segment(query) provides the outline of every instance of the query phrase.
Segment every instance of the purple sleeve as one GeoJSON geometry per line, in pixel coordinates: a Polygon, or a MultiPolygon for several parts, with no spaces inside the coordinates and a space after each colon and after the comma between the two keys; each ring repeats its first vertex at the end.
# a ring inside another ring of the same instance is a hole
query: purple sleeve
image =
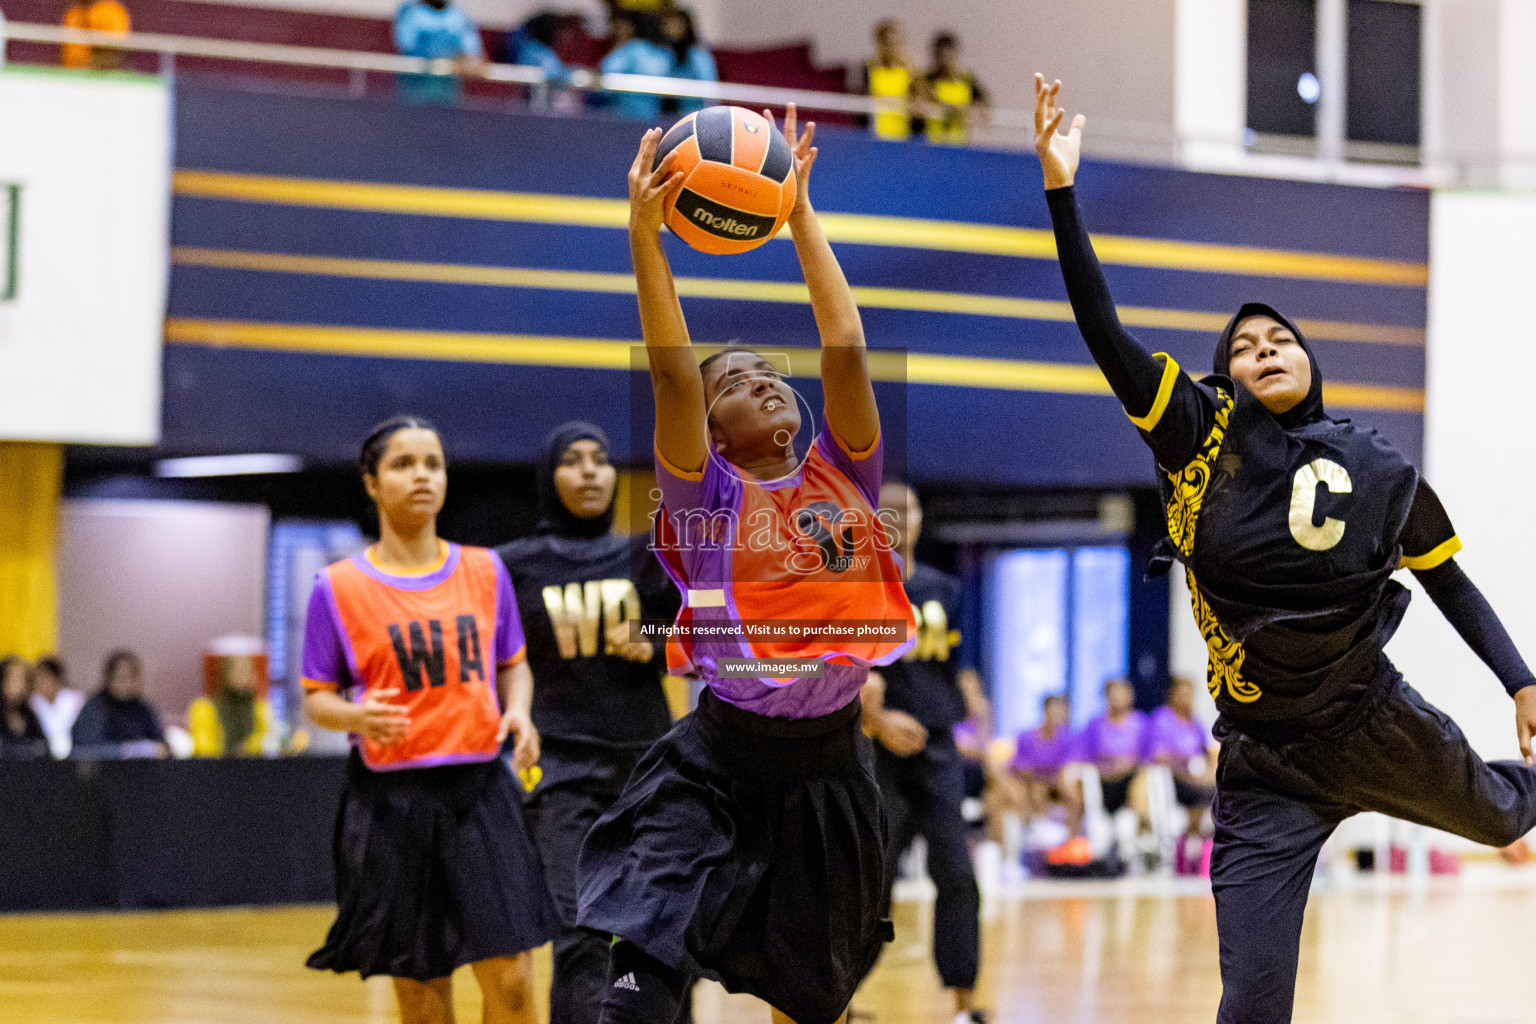
{"type": "Polygon", "coordinates": [[[883,475],[884,437],[883,430],[869,449],[861,453],[850,453],[836,436],[824,411],[823,424],[816,441],[819,449],[828,462],[854,483],[873,508],[879,508],[879,493],[883,475]]]}
{"type": "Polygon", "coordinates": [[[302,667],[302,679],[312,683],[325,684],[321,688],[345,689],[351,683],[334,599],[326,572],[317,573],[315,583],[310,595],[306,613],[302,667]]]}
{"type": "Polygon", "coordinates": [[[1071,743],[1073,759],[1081,762],[1096,763],[1100,754],[1100,745],[1097,738],[1101,719],[1093,719],[1073,736],[1071,743]]]}
{"type": "Polygon", "coordinates": [[[1020,733],[1017,739],[1015,753],[1010,762],[1010,767],[1017,770],[1032,770],[1036,767],[1037,755],[1037,746],[1035,742],[1033,730],[1027,730],[1020,733]]]}
{"type": "Polygon", "coordinates": [[[1165,708],[1159,708],[1151,717],[1146,739],[1144,758],[1151,761],[1165,755],[1177,755],[1178,739],[1173,730],[1178,724],[1172,713],[1165,708]]]}
{"type": "Polygon", "coordinates": [[[672,466],[657,450],[655,454],[656,480],[665,506],[670,514],[674,515],[685,510],[694,509],[714,510],[720,499],[720,488],[718,459],[711,450],[703,467],[698,473],[685,473],[672,466]]]}
{"type": "Polygon", "coordinates": [[[1190,756],[1204,753],[1210,749],[1213,741],[1211,730],[1196,718],[1187,725],[1193,748],[1190,756]]]}
{"type": "Polygon", "coordinates": [[[505,565],[500,557],[494,557],[493,561],[497,578],[496,613],[494,651],[497,667],[516,661],[526,645],[513,585],[505,565]]]}
{"type": "Polygon", "coordinates": [[[1146,761],[1146,749],[1151,737],[1151,723],[1148,716],[1140,712],[1132,712],[1132,719],[1136,724],[1136,734],[1127,754],[1135,756],[1138,760],[1146,761]]]}

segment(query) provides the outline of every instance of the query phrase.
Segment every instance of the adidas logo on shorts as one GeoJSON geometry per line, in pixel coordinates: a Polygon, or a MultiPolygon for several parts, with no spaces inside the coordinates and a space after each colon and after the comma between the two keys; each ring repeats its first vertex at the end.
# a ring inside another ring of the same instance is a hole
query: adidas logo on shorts
{"type": "Polygon", "coordinates": [[[639,988],[634,974],[631,971],[615,981],[612,987],[630,991],[638,992],[639,988]]]}

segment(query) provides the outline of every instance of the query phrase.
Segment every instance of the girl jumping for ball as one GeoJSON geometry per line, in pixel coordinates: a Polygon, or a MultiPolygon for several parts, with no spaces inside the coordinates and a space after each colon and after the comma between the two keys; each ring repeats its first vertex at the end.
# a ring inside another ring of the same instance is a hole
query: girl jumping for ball
{"type": "Polygon", "coordinates": [[[1208,684],[1220,711],[1212,882],[1216,902],[1223,994],[1218,1015],[1221,1024],[1281,1024],[1291,1018],[1303,915],[1319,849],[1340,822],[1359,811],[1377,811],[1502,848],[1536,827],[1536,779],[1530,743],[1536,724],[1536,682],[1498,618],[1452,557],[1462,547],[1439,500],[1419,474],[1380,434],[1324,412],[1319,361],[1295,324],[1267,305],[1246,303],[1218,339],[1212,375],[1196,381],[1166,355],[1152,355],[1122,328],[1081,219],[1073,189],[1084,119],[1079,114],[1063,136],[1057,91],[1037,75],[1036,140],[1063,273],[1079,329],[1119,401],[1156,457],[1167,517],[1166,556],[1184,563],[1196,619],[1208,645],[1208,684]],[[1390,577],[1399,568],[1410,569],[1443,614],[1514,698],[1516,731],[1525,762],[1482,762],[1455,724],[1408,686],[1382,650],[1406,612],[1410,592],[1390,577]]]}
{"type": "Polygon", "coordinates": [[[820,338],[825,421],[802,457],[793,444],[803,422],[798,397],[769,356],[738,348],[696,360],[659,236],[665,198],[679,183],[668,157],[653,167],[660,131],[646,133],[630,173],[631,244],[655,401],[656,470],[662,498],[656,534],[658,554],[686,597],[667,653],[672,672],[693,674],[706,684],[700,705],[642,758],[619,801],[589,834],[580,861],[579,924],[614,938],[602,1024],[672,1024],[685,986],[695,974],[718,979],[730,990],[755,994],[774,1007],[775,1021],[828,1024],[838,1021],[889,932],[881,917],[883,823],[870,746],[860,731],[859,693],[871,665],[890,663],[908,648],[915,624],[890,542],[875,520],[883,461],[880,425],[858,309],[807,197],[814,124],[797,137],[792,106],[785,123],[798,173],[798,198],[789,218],[820,338]],[[857,633],[870,622],[894,625],[883,637],[857,633]],[[764,658],[801,658],[799,665],[752,663],[764,658]]]}

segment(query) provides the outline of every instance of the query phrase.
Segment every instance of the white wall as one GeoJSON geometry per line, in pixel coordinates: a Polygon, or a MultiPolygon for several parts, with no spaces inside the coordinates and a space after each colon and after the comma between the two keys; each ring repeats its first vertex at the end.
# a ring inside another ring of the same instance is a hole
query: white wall
{"type": "Polygon", "coordinates": [[[1208,658],[1206,644],[1195,622],[1191,606],[1191,600],[1182,566],[1176,565],[1170,575],[1170,636],[1169,667],[1170,675],[1187,677],[1195,683],[1195,717],[1208,725],[1213,724],[1217,717],[1215,702],[1206,685],[1208,658]]]}
{"type": "Polygon", "coordinates": [[[1499,28],[1496,37],[1499,50],[1499,129],[1504,170],[1501,182],[1509,187],[1536,188],[1536,62],[1531,59],[1536,43],[1536,3],[1531,0],[1501,0],[1499,28]]]}
{"type": "Polygon", "coordinates": [[[872,53],[872,28],[881,18],[896,17],[905,22],[914,59],[926,66],[929,40],[935,31],[952,30],[961,37],[965,62],[972,66],[999,106],[1032,107],[1032,74],[1038,70],[1063,80],[1066,105],[1073,110],[1085,110],[1104,132],[1153,127],[1167,132],[1173,124],[1175,0],[1085,0],[1065,5],[1036,0],[951,0],[844,0],[832,9],[819,0],[719,0],[722,43],[747,44],[813,38],[818,61],[861,65],[872,53]]]}
{"type": "MultiPolygon", "coordinates": [[[[1536,432],[1532,428],[1529,374],[1533,338],[1523,298],[1536,278],[1536,196],[1439,191],[1432,201],[1425,474],[1442,498],[1466,547],[1458,560],[1495,608],[1527,659],[1536,665],[1536,547],[1528,540],[1536,508],[1536,432]]],[[[1468,649],[1420,591],[1388,652],[1412,684],[1460,724],[1481,754],[1488,758],[1517,756],[1511,702],[1491,674],[1468,649]]]]}
{"type": "Polygon", "coordinates": [[[137,651],[144,661],[147,694],[168,722],[184,720],[189,701],[202,692],[201,654],[209,640],[227,634],[264,636],[265,571],[269,516],[267,507],[172,501],[67,501],[63,504],[58,552],[59,647],[76,685],[90,693],[100,687],[100,670],[107,653],[120,647],[137,651]]]}
{"type": "Polygon", "coordinates": [[[1221,166],[1229,164],[1242,151],[1246,129],[1246,3],[1242,0],[1176,0],[1176,91],[1175,122],[1181,142],[1181,156],[1189,166],[1221,166]]]}
{"type": "Polygon", "coordinates": [[[170,150],[170,97],[165,82],[140,76],[107,78],[39,71],[14,65],[0,72],[0,242],[0,278],[14,265],[18,286],[14,299],[0,298],[0,382],[26,381],[26,387],[9,387],[0,407],[0,439],[150,445],[159,438],[160,359],[168,264],[170,150]],[[8,188],[18,187],[17,250],[11,259],[8,188]]]}

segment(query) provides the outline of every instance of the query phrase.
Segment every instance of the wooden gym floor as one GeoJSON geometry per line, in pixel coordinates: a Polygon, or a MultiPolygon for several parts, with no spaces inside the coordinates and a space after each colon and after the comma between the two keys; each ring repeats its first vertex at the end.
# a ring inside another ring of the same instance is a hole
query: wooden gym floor
{"type": "MultiPolygon", "coordinates": [[[[304,970],[302,960],[322,937],[331,915],[326,907],[103,915],[0,917],[0,1021],[51,1024],[381,1024],[395,1020],[391,989],[382,978],[366,983],[304,970]]],[[[1460,878],[1413,885],[1397,880],[1343,882],[1315,891],[1305,933],[1296,1021],[1359,1024],[1508,1024],[1536,1019],[1531,923],[1536,921],[1536,872],[1477,866],[1460,878]]],[[[1026,887],[1027,896],[989,903],[980,996],[998,1024],[1200,1024],[1212,1021],[1219,994],[1213,905],[1208,895],[1160,882],[1042,883],[1026,887]]],[[[938,985],[927,950],[931,903],[898,903],[897,939],[854,1003],[882,1024],[950,1024],[951,1004],[938,985]]],[[[699,993],[697,1024],[767,1024],[762,1004],[706,986],[699,993]]],[[[478,1021],[478,998],[471,977],[457,979],[461,1021],[478,1021]]],[[[548,985],[547,950],[536,961],[540,988],[548,985]]]]}

